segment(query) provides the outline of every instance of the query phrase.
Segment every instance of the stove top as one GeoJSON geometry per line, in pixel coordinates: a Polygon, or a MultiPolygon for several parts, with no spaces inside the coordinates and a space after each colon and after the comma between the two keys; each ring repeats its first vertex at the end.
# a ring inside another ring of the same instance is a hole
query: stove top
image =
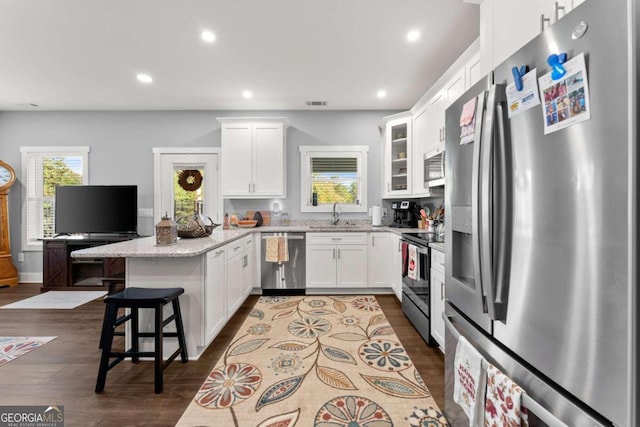
{"type": "Polygon", "coordinates": [[[417,244],[425,245],[428,243],[436,242],[439,243],[444,243],[444,240],[438,239],[435,233],[424,232],[426,233],[402,233],[402,237],[417,244]]]}

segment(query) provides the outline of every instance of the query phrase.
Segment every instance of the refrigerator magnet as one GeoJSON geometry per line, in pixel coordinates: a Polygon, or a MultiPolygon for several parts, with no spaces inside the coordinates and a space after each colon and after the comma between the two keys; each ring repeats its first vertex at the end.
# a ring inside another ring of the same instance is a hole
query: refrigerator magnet
{"type": "Polygon", "coordinates": [[[560,79],[554,81],[551,71],[538,79],[544,119],[544,135],[549,134],[567,127],[590,119],[590,106],[588,84],[584,54],[582,53],[562,64],[567,73],[560,79]]]}
{"type": "Polygon", "coordinates": [[[538,85],[536,77],[536,68],[521,76],[522,89],[518,90],[515,81],[506,86],[506,93],[508,109],[508,117],[510,118],[522,112],[532,108],[540,104],[540,98],[538,92],[538,85]]]}

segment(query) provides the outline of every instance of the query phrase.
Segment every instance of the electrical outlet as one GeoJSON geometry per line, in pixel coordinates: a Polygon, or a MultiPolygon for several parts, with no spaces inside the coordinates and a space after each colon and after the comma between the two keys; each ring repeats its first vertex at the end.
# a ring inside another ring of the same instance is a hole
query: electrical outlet
{"type": "Polygon", "coordinates": [[[22,263],[23,261],[24,263],[24,254],[23,252],[19,252],[17,255],[17,261],[22,263]]]}
{"type": "Polygon", "coordinates": [[[148,217],[152,218],[153,216],[153,209],[145,208],[139,208],[139,211],[138,216],[141,217],[148,217]]]}

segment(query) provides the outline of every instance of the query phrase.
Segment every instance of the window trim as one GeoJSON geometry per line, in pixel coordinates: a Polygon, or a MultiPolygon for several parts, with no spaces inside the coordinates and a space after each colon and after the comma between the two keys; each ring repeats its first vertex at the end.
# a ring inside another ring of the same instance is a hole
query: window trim
{"type": "Polygon", "coordinates": [[[88,158],[90,150],[90,146],[20,146],[21,158],[22,199],[21,214],[22,223],[21,226],[21,237],[22,251],[42,251],[43,245],[41,240],[29,242],[27,228],[28,224],[27,211],[27,203],[28,168],[28,161],[30,156],[35,154],[43,156],[77,156],[82,157],[83,164],[82,185],[89,185],[89,163],[88,158]]]}
{"type": "Polygon", "coordinates": [[[342,212],[368,212],[367,195],[367,183],[368,179],[367,170],[367,162],[369,146],[359,145],[345,146],[300,146],[299,150],[301,154],[300,159],[301,186],[300,193],[300,212],[332,212],[332,206],[328,205],[322,205],[314,206],[310,204],[311,197],[310,190],[310,157],[326,157],[330,156],[339,157],[356,157],[358,160],[358,167],[360,179],[360,184],[358,189],[360,205],[340,205],[342,212]]]}

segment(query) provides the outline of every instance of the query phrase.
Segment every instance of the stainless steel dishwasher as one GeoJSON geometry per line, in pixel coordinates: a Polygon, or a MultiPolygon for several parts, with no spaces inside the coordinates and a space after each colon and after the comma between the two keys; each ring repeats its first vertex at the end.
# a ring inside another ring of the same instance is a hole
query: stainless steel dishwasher
{"type": "Polygon", "coordinates": [[[263,295],[305,295],[306,268],[305,245],[305,233],[261,233],[261,286],[263,295]],[[275,262],[269,262],[265,260],[267,237],[281,236],[285,238],[287,243],[289,255],[289,260],[281,263],[275,262]]]}

